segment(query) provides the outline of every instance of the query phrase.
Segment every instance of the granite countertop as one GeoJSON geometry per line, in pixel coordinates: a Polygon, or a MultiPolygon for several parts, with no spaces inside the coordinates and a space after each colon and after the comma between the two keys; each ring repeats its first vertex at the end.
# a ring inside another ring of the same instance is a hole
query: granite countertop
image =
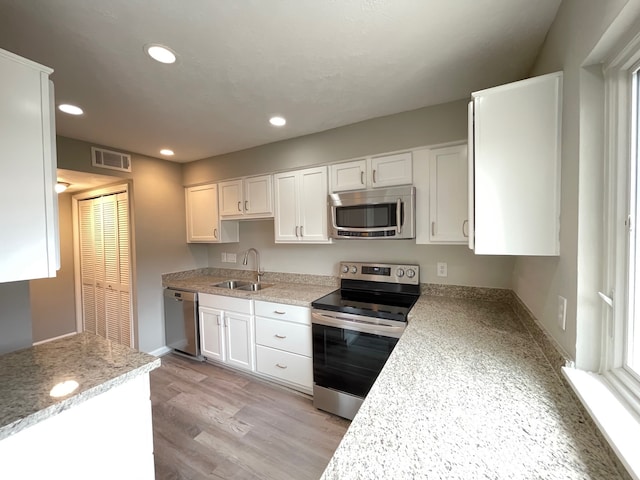
{"type": "Polygon", "coordinates": [[[409,324],[322,476],[322,480],[375,479],[616,479],[621,478],[599,440],[587,425],[577,404],[509,304],[467,299],[427,296],[423,295],[411,312],[409,324]]]}
{"type": "Polygon", "coordinates": [[[255,280],[255,276],[251,272],[241,271],[236,271],[232,273],[214,272],[210,274],[206,273],[181,277],[173,274],[164,275],[162,283],[164,287],[196,292],[283,303],[300,306],[310,306],[311,302],[329,293],[338,288],[337,281],[332,277],[311,277],[306,275],[266,273],[262,282],[267,287],[255,292],[215,287],[214,284],[231,279],[255,280]],[[308,283],[315,280],[319,283],[308,283]]]}
{"type": "Polygon", "coordinates": [[[0,440],[5,438],[56,414],[152,370],[160,366],[160,359],[118,344],[89,333],[83,333],[6,354],[0,356],[0,440]],[[50,392],[54,385],[67,380],[75,380],[80,385],[72,394],[59,398],[51,397],[50,392]]]}

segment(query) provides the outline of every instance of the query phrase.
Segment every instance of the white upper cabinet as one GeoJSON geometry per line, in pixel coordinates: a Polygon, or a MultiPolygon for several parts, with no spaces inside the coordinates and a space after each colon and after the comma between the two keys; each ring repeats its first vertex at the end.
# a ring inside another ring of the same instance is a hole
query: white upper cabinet
{"type": "Polygon", "coordinates": [[[299,170],[274,174],[275,215],[274,219],[275,243],[329,243],[327,219],[327,203],[328,199],[327,184],[327,166],[299,170]]]}
{"type": "Polygon", "coordinates": [[[239,241],[239,232],[238,223],[233,221],[221,221],[218,212],[218,188],[217,184],[209,184],[198,186],[185,188],[186,203],[187,243],[230,243],[239,241]]]}
{"type": "Polygon", "coordinates": [[[55,118],[53,85],[48,78],[53,70],[0,49],[0,128],[0,147],[6,180],[0,192],[2,232],[0,236],[0,283],[56,276],[59,266],[58,205],[54,188],[56,180],[55,118]]]}
{"type": "Polygon", "coordinates": [[[412,156],[411,152],[401,153],[381,156],[330,165],[331,183],[331,191],[335,192],[402,185],[409,185],[413,183],[413,177],[412,156]]]}
{"type": "Polygon", "coordinates": [[[260,176],[250,177],[229,181],[219,183],[219,211],[221,218],[238,219],[269,218],[273,216],[273,208],[272,175],[262,175],[260,176]]]}
{"type": "Polygon", "coordinates": [[[467,144],[434,149],[430,150],[429,167],[429,238],[432,243],[457,243],[464,244],[468,243],[468,163],[467,144]]]}
{"type": "Polygon", "coordinates": [[[371,171],[371,186],[375,188],[380,187],[386,187],[412,184],[413,180],[412,171],[412,156],[411,152],[406,152],[397,154],[374,157],[370,159],[371,171]]]}
{"type": "Polygon", "coordinates": [[[465,142],[460,144],[440,147],[418,149],[413,151],[416,194],[416,244],[468,244],[468,201],[467,146],[465,142]]]}
{"type": "Polygon", "coordinates": [[[471,233],[469,245],[477,254],[559,256],[561,100],[562,71],[473,93],[469,111],[470,165],[470,219],[471,233]]]}

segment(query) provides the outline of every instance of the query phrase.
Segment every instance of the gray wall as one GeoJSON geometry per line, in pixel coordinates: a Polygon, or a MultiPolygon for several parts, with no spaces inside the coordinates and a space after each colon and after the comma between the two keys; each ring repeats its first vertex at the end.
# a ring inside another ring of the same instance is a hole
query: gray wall
{"type": "Polygon", "coordinates": [[[467,99],[374,119],[326,131],[189,163],[184,166],[184,182],[185,186],[260,173],[266,173],[318,164],[328,163],[360,156],[440,143],[467,139],[467,99]]]}
{"type": "Polygon", "coordinates": [[[31,307],[33,342],[37,342],[76,332],[74,289],[74,264],[71,195],[66,193],[58,195],[59,211],[60,241],[60,253],[61,267],[54,278],[37,279],[29,282],[31,307]]]}
{"type": "MultiPolygon", "coordinates": [[[[328,163],[360,156],[467,139],[467,99],[449,103],[379,118],[323,132],[186,164],[184,168],[184,185],[190,185],[246,175],[265,173],[323,163],[328,163]]],[[[343,260],[418,262],[421,267],[421,279],[425,282],[510,288],[514,257],[475,256],[465,245],[446,246],[416,245],[414,241],[385,240],[375,241],[359,241],[341,240],[329,245],[308,245],[274,244],[273,220],[241,222],[239,244],[213,245],[209,247],[209,266],[243,269],[240,257],[236,265],[220,262],[222,252],[240,252],[250,247],[258,248],[261,253],[262,266],[268,271],[306,273],[329,275],[336,275],[338,263],[343,260]],[[436,262],[448,262],[448,277],[436,277],[436,262]]]]}
{"type": "MultiPolygon", "coordinates": [[[[90,148],[93,144],[58,136],[57,140],[58,168],[122,177],[132,181],[133,227],[135,286],[137,301],[134,307],[137,314],[138,330],[138,346],[140,350],[149,352],[165,346],[163,319],[161,273],[207,267],[207,256],[206,247],[202,245],[190,245],[186,244],[184,191],[182,183],[182,166],[178,164],[158,159],[132,154],[132,172],[128,173],[96,168],[91,165],[90,148]]],[[[63,308],[70,312],[73,307],[67,302],[63,308]]],[[[44,304],[37,307],[44,309],[48,307],[44,304]]]]}
{"type": "Polygon", "coordinates": [[[28,281],[18,282],[0,283],[0,354],[31,346],[32,342],[32,331],[28,281]]]}
{"type": "Polygon", "coordinates": [[[531,74],[535,75],[564,70],[562,140],[561,255],[557,258],[519,257],[514,268],[513,289],[561,346],[575,359],[578,367],[596,371],[599,347],[599,315],[601,304],[597,296],[599,281],[602,234],[602,194],[603,122],[604,108],[602,75],[599,68],[584,68],[585,60],[605,31],[627,2],[623,0],[564,0],[531,74]],[[557,322],[557,302],[558,294],[568,299],[566,331],[562,331],[557,322]]]}

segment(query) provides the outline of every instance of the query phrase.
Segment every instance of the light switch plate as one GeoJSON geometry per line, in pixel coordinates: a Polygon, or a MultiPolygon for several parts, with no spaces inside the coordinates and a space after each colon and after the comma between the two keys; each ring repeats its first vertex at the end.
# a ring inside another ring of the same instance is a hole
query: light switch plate
{"type": "Polygon", "coordinates": [[[558,325],[564,332],[566,329],[566,314],[567,302],[566,298],[562,297],[563,296],[558,296],[558,325]]]}
{"type": "Polygon", "coordinates": [[[222,263],[226,263],[227,261],[227,254],[224,252],[222,252],[221,255],[221,261],[222,263]]]}
{"type": "Polygon", "coordinates": [[[227,253],[227,262],[230,263],[236,263],[236,257],[237,257],[236,253],[227,253]]]}

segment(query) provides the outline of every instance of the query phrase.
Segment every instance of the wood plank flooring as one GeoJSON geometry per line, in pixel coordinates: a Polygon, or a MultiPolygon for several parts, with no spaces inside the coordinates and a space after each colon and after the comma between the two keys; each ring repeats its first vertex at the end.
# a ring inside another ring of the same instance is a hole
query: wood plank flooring
{"type": "Polygon", "coordinates": [[[151,390],[156,480],[240,479],[315,480],[319,478],[349,425],[349,421],[315,409],[309,397],[251,376],[218,366],[170,354],[162,358],[162,366],[151,372],[151,390]]]}

